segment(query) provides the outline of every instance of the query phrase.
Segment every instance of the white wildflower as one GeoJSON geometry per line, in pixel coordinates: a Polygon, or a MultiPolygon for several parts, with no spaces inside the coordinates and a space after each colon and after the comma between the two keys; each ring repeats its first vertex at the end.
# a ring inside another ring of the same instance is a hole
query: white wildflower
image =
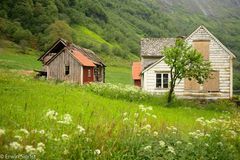
{"type": "Polygon", "coordinates": [[[40,130],[39,133],[43,135],[44,133],[45,135],[45,131],[44,130],[40,130]]]}
{"type": "Polygon", "coordinates": [[[72,121],[72,116],[69,114],[64,114],[63,119],[59,121],[57,121],[57,123],[64,124],[70,124],[72,121]]]}
{"type": "Polygon", "coordinates": [[[55,141],[57,142],[61,140],[58,138],[54,138],[54,142],[55,141]]]}
{"type": "Polygon", "coordinates": [[[47,114],[46,112],[46,117],[50,119],[51,120],[56,120],[57,118],[58,113],[56,111],[52,110],[48,110],[47,114]]]}
{"type": "Polygon", "coordinates": [[[175,150],[174,149],[172,146],[168,146],[168,147],[167,151],[171,153],[175,154],[175,150]]]}
{"type": "Polygon", "coordinates": [[[25,146],[25,148],[26,152],[31,154],[35,153],[36,149],[32,146],[30,145],[29,145],[25,146]]]}
{"type": "Polygon", "coordinates": [[[177,141],[176,144],[178,144],[178,145],[183,143],[181,141],[177,141]]]}
{"type": "Polygon", "coordinates": [[[147,151],[151,150],[152,146],[148,145],[149,146],[144,147],[144,150],[149,150],[147,151]]]}
{"type": "Polygon", "coordinates": [[[153,134],[154,136],[158,136],[158,132],[156,131],[154,131],[153,134]]]}
{"type": "Polygon", "coordinates": [[[28,130],[24,129],[20,129],[21,133],[22,131],[27,137],[29,134],[28,130]]]}
{"type": "Polygon", "coordinates": [[[45,144],[41,142],[40,141],[37,145],[37,147],[41,147],[45,148],[45,144]]]}
{"type": "Polygon", "coordinates": [[[192,146],[191,145],[193,144],[189,142],[188,145],[192,146]]]}
{"type": "Polygon", "coordinates": [[[160,139],[159,144],[161,148],[165,147],[165,142],[161,140],[160,139]]]}
{"type": "Polygon", "coordinates": [[[22,137],[18,135],[15,135],[14,138],[20,141],[22,141],[22,137]]]}
{"type": "Polygon", "coordinates": [[[5,130],[4,129],[0,129],[0,137],[5,134],[5,130]]]}
{"type": "Polygon", "coordinates": [[[66,134],[62,134],[62,136],[61,136],[64,141],[65,141],[69,140],[69,136],[66,134]]]}
{"type": "Polygon", "coordinates": [[[123,121],[124,123],[128,121],[129,119],[127,117],[123,119],[123,121]]]}
{"type": "Polygon", "coordinates": [[[150,131],[151,129],[151,125],[149,124],[145,125],[147,126],[142,127],[143,130],[150,131]]]}
{"type": "Polygon", "coordinates": [[[102,152],[98,149],[97,148],[94,152],[95,155],[100,155],[101,153],[102,152]]]}
{"type": "Polygon", "coordinates": [[[206,145],[204,146],[209,147],[209,144],[207,143],[204,144],[206,145]]]}
{"type": "Polygon", "coordinates": [[[23,149],[22,148],[22,146],[17,142],[12,142],[8,145],[10,145],[10,148],[17,150],[23,149]]]}
{"type": "Polygon", "coordinates": [[[124,114],[123,112],[123,117],[125,117],[129,114],[126,112],[124,114]]]}
{"type": "Polygon", "coordinates": [[[44,148],[42,147],[38,147],[36,148],[37,152],[41,153],[45,152],[44,148]]]}
{"type": "Polygon", "coordinates": [[[77,127],[79,135],[80,134],[85,134],[85,130],[82,126],[78,125],[77,127]]]}

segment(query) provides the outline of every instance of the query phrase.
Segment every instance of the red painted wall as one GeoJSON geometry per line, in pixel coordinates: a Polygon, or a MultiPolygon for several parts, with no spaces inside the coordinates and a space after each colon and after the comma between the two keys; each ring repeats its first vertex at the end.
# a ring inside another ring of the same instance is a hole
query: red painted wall
{"type": "Polygon", "coordinates": [[[140,87],[141,87],[141,80],[134,80],[134,85],[140,87]]]}
{"type": "Polygon", "coordinates": [[[83,67],[83,83],[87,83],[95,81],[94,80],[94,67],[83,67]],[[88,70],[90,70],[90,73],[91,76],[88,76],[88,72],[89,72],[88,70]]]}

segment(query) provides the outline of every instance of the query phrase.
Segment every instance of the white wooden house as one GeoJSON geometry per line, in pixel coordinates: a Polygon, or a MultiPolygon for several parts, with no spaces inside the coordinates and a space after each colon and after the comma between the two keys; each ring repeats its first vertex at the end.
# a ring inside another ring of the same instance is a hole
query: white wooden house
{"type": "MultiPolygon", "coordinates": [[[[187,98],[215,99],[228,99],[232,97],[233,79],[233,60],[236,56],[228,49],[212,34],[203,26],[199,26],[193,33],[188,36],[185,40],[189,45],[191,45],[201,53],[202,53],[205,60],[209,60],[211,63],[212,71],[210,77],[204,84],[200,85],[194,80],[183,79],[180,83],[176,85],[175,89],[175,93],[178,97],[187,98]]],[[[141,40],[141,68],[143,69],[134,75],[139,74],[142,89],[149,92],[158,94],[167,92],[169,90],[170,74],[170,69],[168,65],[164,62],[164,58],[161,53],[165,47],[173,46],[175,44],[176,38],[145,38],[141,40]]]]}

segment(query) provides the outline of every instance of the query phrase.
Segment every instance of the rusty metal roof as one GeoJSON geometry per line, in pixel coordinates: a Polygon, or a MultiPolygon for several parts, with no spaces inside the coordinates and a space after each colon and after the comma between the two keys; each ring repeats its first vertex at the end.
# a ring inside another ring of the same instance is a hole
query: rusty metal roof
{"type": "Polygon", "coordinates": [[[93,62],[92,60],[91,60],[78,50],[74,49],[76,50],[72,49],[74,50],[71,50],[71,53],[81,65],[91,67],[95,67],[96,66],[93,62]]]}

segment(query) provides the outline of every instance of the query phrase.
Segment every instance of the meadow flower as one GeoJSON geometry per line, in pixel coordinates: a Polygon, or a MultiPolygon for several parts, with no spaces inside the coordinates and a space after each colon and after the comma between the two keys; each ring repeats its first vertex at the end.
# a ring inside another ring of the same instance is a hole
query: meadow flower
{"type": "Polygon", "coordinates": [[[25,148],[26,152],[31,154],[35,153],[36,149],[32,146],[30,145],[26,145],[25,148]]]}
{"type": "Polygon", "coordinates": [[[144,150],[151,150],[152,146],[148,145],[149,146],[144,147],[144,150]]]}
{"type": "Polygon", "coordinates": [[[94,152],[95,155],[100,155],[101,153],[102,152],[98,149],[97,148],[94,152]]]}
{"type": "Polygon", "coordinates": [[[22,137],[18,135],[15,135],[14,138],[20,141],[22,141],[22,137]]]}
{"type": "Polygon", "coordinates": [[[31,133],[37,133],[38,132],[37,129],[33,129],[32,131],[31,129],[31,133]]]}
{"type": "Polygon", "coordinates": [[[69,136],[66,134],[62,134],[62,136],[61,136],[64,141],[65,141],[69,140],[69,136]]]}
{"type": "Polygon", "coordinates": [[[165,142],[161,140],[160,139],[159,144],[161,148],[165,147],[165,142]]]}
{"type": "Polygon", "coordinates": [[[142,128],[143,130],[150,131],[151,130],[151,126],[152,125],[148,124],[143,127],[142,128]]]}
{"type": "Polygon", "coordinates": [[[182,142],[181,141],[177,141],[176,144],[182,144],[182,142]]]}
{"type": "Polygon", "coordinates": [[[28,130],[24,129],[21,129],[19,130],[27,136],[29,135],[29,134],[28,130]]]}
{"type": "Polygon", "coordinates": [[[45,131],[43,130],[39,130],[38,132],[43,135],[44,133],[45,135],[45,131]]]}
{"type": "Polygon", "coordinates": [[[47,114],[46,112],[46,117],[50,119],[51,120],[56,120],[57,118],[58,113],[56,111],[52,110],[48,110],[47,114]]]}
{"type": "Polygon", "coordinates": [[[0,137],[5,134],[5,130],[4,129],[0,129],[0,137]]]}
{"type": "Polygon", "coordinates": [[[77,127],[79,135],[80,134],[85,134],[85,130],[82,126],[78,125],[77,127]]]}
{"type": "Polygon", "coordinates": [[[123,117],[125,117],[129,114],[126,112],[124,114],[123,112],[123,117]]]}
{"type": "Polygon", "coordinates": [[[45,148],[45,144],[41,142],[40,141],[37,145],[36,151],[37,150],[39,153],[43,153],[45,148]]]}
{"type": "Polygon", "coordinates": [[[70,124],[72,122],[72,118],[70,114],[64,114],[63,119],[64,120],[57,121],[57,123],[64,124],[70,124]]]}
{"type": "Polygon", "coordinates": [[[127,122],[129,119],[127,117],[123,119],[123,122],[127,122]]]}
{"type": "Polygon", "coordinates": [[[156,131],[154,131],[153,134],[154,136],[158,136],[158,132],[156,131]]]}
{"type": "Polygon", "coordinates": [[[19,150],[22,149],[21,143],[20,145],[18,142],[11,142],[9,145],[11,146],[9,147],[15,150],[19,150]]]}
{"type": "Polygon", "coordinates": [[[172,146],[168,146],[167,151],[168,152],[175,154],[175,151],[173,147],[172,146]]]}

